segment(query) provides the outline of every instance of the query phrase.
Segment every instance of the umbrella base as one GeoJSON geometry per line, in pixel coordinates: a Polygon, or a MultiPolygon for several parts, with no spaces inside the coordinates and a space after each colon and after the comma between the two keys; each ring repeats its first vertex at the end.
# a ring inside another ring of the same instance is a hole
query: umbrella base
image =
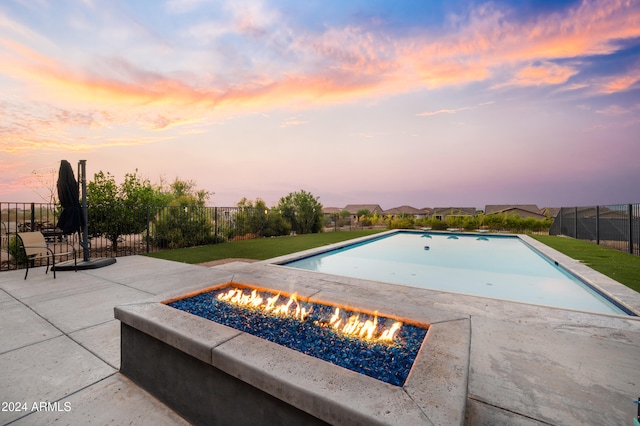
{"type": "MultiPolygon", "coordinates": [[[[91,259],[87,261],[77,261],[77,269],[82,270],[95,269],[103,267],[116,263],[116,258],[99,258],[95,259],[91,259]]],[[[55,264],[55,271],[71,271],[75,270],[74,261],[73,260],[55,264]]]]}

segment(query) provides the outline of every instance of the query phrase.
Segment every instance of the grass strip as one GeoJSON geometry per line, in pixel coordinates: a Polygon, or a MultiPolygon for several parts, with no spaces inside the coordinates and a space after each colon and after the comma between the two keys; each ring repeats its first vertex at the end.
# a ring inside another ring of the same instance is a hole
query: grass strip
{"type": "Polygon", "coordinates": [[[196,264],[211,261],[230,258],[241,258],[263,260],[296,252],[378,233],[383,230],[358,230],[352,231],[325,232],[321,233],[246,240],[210,245],[179,249],[159,251],[147,255],[152,257],[192,264],[196,264]]]}
{"type": "Polygon", "coordinates": [[[557,236],[551,236],[531,235],[531,237],[572,258],[580,261],[591,268],[617,281],[640,293],[640,257],[586,241],[557,236]]]}

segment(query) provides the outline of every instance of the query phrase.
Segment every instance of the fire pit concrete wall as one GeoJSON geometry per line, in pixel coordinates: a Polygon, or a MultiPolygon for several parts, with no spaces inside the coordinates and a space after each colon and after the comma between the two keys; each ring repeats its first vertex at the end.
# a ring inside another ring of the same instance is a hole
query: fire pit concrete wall
{"type": "Polygon", "coordinates": [[[401,425],[464,424],[470,340],[470,322],[468,318],[439,319],[431,324],[426,338],[404,386],[394,386],[194,315],[169,307],[157,298],[148,302],[115,307],[115,317],[121,321],[121,372],[194,424],[224,424],[243,425],[268,424],[291,425],[335,424],[356,425],[397,424],[401,425]]]}

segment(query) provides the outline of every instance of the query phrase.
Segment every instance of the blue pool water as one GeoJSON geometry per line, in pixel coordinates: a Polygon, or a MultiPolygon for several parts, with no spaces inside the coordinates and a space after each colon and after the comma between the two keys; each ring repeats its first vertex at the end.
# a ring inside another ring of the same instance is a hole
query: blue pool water
{"type": "Polygon", "coordinates": [[[467,294],[492,298],[585,311],[621,315],[626,313],[575,276],[552,262],[515,236],[495,236],[417,232],[401,232],[286,263],[285,266],[356,278],[373,280],[422,288],[467,294]]]}

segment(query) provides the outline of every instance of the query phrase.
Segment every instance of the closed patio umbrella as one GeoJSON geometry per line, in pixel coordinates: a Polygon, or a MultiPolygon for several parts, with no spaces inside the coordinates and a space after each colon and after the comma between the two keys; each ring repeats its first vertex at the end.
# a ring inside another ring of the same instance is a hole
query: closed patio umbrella
{"type": "Polygon", "coordinates": [[[65,235],[77,232],[81,235],[81,228],[85,225],[81,207],[79,200],[79,191],[77,182],[74,176],[73,169],[68,161],[62,159],[57,184],[58,196],[63,210],[58,221],[57,226],[65,235]]]}
{"type": "Polygon", "coordinates": [[[82,184],[83,200],[84,210],[80,203],[79,190],[78,184],[74,176],[70,163],[63,159],[61,162],[57,187],[59,200],[63,209],[60,217],[56,226],[66,235],[78,232],[79,238],[79,244],[83,250],[83,261],[75,265],[56,264],[56,270],[68,270],[73,267],[75,270],[100,268],[117,262],[115,258],[107,258],[89,259],[89,251],[90,245],[88,237],[86,206],[86,160],[80,160],[78,174],[82,184]]]}

